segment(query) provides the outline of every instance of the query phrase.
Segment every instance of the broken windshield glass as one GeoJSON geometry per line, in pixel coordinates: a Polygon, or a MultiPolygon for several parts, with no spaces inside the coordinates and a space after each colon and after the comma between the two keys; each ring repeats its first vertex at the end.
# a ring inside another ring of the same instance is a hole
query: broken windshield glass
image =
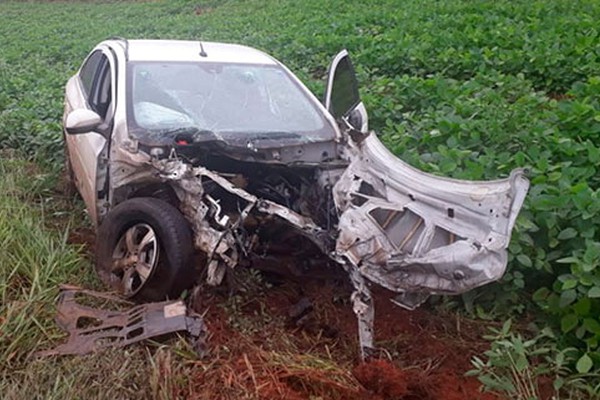
{"type": "Polygon", "coordinates": [[[184,62],[141,62],[132,63],[129,74],[129,121],[130,129],[138,139],[153,139],[175,129],[196,126],[228,137],[252,136],[253,131],[266,136],[270,134],[280,136],[282,132],[309,140],[331,140],[335,134],[332,126],[308,96],[284,69],[276,65],[197,63],[184,62]]]}

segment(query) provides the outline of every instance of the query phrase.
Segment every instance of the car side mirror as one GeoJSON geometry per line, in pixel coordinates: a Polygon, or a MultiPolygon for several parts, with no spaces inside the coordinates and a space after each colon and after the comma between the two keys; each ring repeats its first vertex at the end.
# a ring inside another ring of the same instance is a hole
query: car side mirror
{"type": "Polygon", "coordinates": [[[76,109],[68,114],[65,123],[65,129],[68,134],[82,134],[95,131],[100,125],[103,122],[101,117],[93,111],[86,109],[76,109]]]}

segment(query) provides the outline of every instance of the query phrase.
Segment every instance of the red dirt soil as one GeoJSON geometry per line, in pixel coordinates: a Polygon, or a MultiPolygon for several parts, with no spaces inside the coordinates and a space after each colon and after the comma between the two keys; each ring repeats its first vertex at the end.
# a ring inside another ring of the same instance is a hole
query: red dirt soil
{"type": "Polygon", "coordinates": [[[373,359],[365,363],[359,363],[356,319],[347,301],[348,291],[336,285],[319,282],[286,283],[267,290],[262,295],[249,297],[240,310],[244,317],[255,321],[259,328],[252,333],[240,332],[238,327],[231,326],[231,315],[222,307],[217,306],[220,296],[205,295],[198,306],[209,305],[205,319],[210,331],[209,347],[213,349],[210,364],[198,369],[192,380],[195,384],[183,393],[188,398],[212,398],[303,399],[316,398],[331,399],[476,400],[494,400],[500,398],[493,394],[480,392],[481,384],[473,377],[465,377],[464,373],[471,369],[470,358],[486,349],[486,342],[479,338],[486,328],[476,323],[465,321],[453,315],[439,315],[426,309],[411,311],[401,309],[388,301],[388,294],[381,290],[375,291],[376,311],[376,343],[384,349],[379,359],[373,359]],[[301,324],[290,321],[287,311],[303,297],[310,299],[313,309],[301,324]],[[268,323],[261,330],[260,323],[271,318],[288,319],[283,329],[268,323]],[[328,365],[314,366],[311,357],[327,361],[328,365]],[[220,391],[215,393],[212,382],[220,382],[220,391]]]}

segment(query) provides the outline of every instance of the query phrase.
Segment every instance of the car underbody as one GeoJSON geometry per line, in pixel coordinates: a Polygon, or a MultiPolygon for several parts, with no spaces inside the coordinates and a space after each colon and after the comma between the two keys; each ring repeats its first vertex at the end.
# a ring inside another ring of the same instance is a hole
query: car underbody
{"type": "Polygon", "coordinates": [[[523,170],[515,170],[508,179],[483,182],[461,181],[438,177],[416,170],[392,155],[374,134],[362,135],[348,128],[346,143],[307,143],[296,146],[253,146],[250,141],[244,146],[197,147],[189,144],[173,147],[162,157],[128,157],[129,152],[122,151],[110,164],[111,198],[119,202],[135,196],[148,195],[161,197],[175,205],[184,215],[192,227],[194,247],[206,256],[207,283],[214,285],[221,283],[228,269],[244,266],[265,268],[273,272],[299,274],[313,262],[318,263],[325,259],[342,267],[354,287],[352,298],[353,309],[358,318],[360,343],[363,353],[373,346],[373,325],[374,311],[369,285],[371,281],[398,294],[393,302],[410,309],[417,307],[431,294],[458,294],[500,278],[505,270],[511,231],[527,191],[528,183],[523,170]],[[294,254],[295,262],[288,262],[290,253],[294,254]]]}

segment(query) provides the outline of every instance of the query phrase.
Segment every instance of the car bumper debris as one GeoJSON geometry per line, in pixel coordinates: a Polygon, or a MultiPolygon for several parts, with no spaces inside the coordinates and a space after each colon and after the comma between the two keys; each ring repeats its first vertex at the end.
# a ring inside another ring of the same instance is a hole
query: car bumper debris
{"type": "Polygon", "coordinates": [[[201,316],[190,312],[182,301],[167,301],[135,305],[118,297],[73,286],[61,285],[57,306],[56,323],[69,334],[68,340],[52,349],[37,352],[36,356],[41,357],[57,355],[82,355],[99,351],[113,347],[122,347],[148,339],[179,332],[186,333],[190,339],[193,347],[199,355],[203,355],[207,331],[201,316]],[[80,304],[85,299],[86,303],[103,304],[102,308],[80,304]],[[120,311],[115,311],[115,304],[118,308],[129,307],[120,311]]]}

